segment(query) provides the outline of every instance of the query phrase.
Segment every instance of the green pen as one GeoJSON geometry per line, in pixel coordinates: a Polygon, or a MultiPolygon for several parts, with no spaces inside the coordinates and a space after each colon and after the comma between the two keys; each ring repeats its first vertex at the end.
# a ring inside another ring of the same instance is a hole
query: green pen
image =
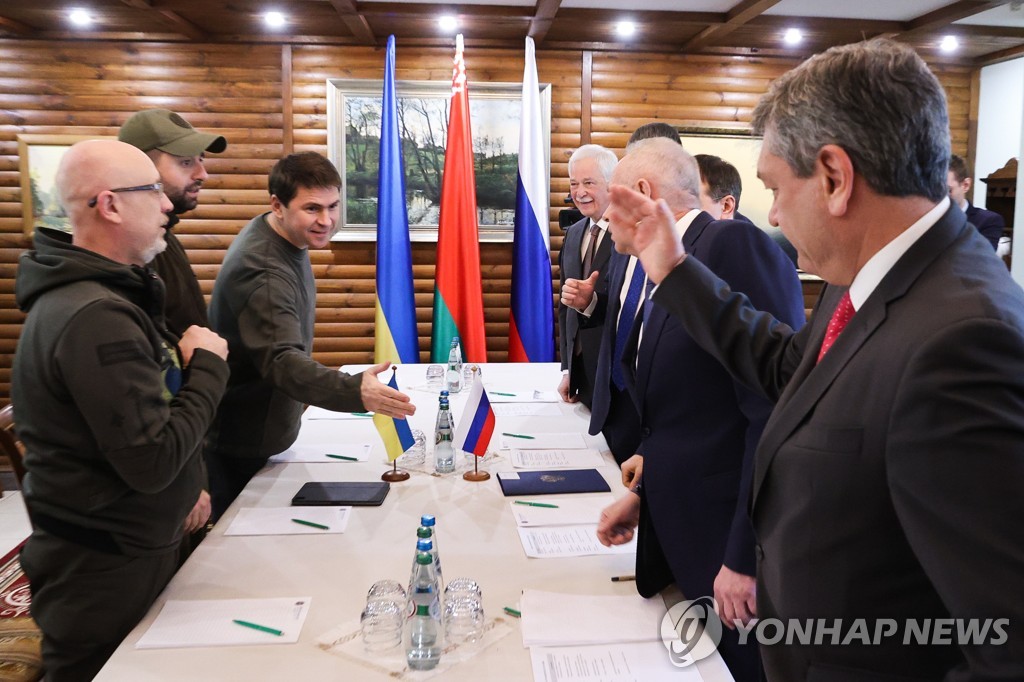
{"type": "Polygon", "coordinates": [[[363,417],[372,417],[373,415],[372,413],[360,412],[354,412],[350,414],[353,414],[354,416],[363,417]]]}
{"type": "Polygon", "coordinates": [[[502,435],[512,437],[523,439],[535,439],[534,436],[513,433],[503,432],[502,435]]]}
{"type": "Polygon", "coordinates": [[[359,461],[358,458],[354,457],[340,455],[328,453],[324,455],[327,456],[325,457],[346,461],[355,462],[359,461]]]}
{"type": "Polygon", "coordinates": [[[329,526],[301,519],[292,518],[292,521],[298,524],[319,529],[324,530],[328,530],[331,528],[329,526]]]}
{"type": "Polygon", "coordinates": [[[517,610],[510,607],[504,607],[504,612],[511,616],[517,618],[521,618],[521,611],[517,610]]]}
{"type": "Polygon", "coordinates": [[[516,397],[516,393],[508,393],[495,391],[491,391],[490,394],[511,397],[516,397]]]}
{"type": "Polygon", "coordinates": [[[547,503],[543,503],[517,500],[513,503],[526,506],[548,508],[560,508],[556,505],[547,503]]]}
{"type": "Polygon", "coordinates": [[[249,628],[277,636],[283,636],[283,631],[265,626],[250,622],[238,619],[233,619],[233,623],[249,628]]]}

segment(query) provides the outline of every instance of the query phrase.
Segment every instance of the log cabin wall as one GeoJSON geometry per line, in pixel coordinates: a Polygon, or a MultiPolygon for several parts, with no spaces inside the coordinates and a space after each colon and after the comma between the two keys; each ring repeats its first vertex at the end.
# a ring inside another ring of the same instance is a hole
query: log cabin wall
{"type": "MultiPolygon", "coordinates": [[[[17,134],[114,135],[131,112],[159,106],[178,111],[199,128],[227,136],[227,151],[207,157],[208,178],[196,210],[187,214],[176,229],[189,253],[205,294],[209,294],[224,253],[239,228],[267,207],[266,176],[277,157],[292,151],[312,150],[327,154],[326,79],[331,78],[383,78],[383,50],[365,47],[119,42],[63,42],[0,40],[0,406],[8,402],[11,364],[24,317],[13,302],[17,258],[31,243],[23,234],[17,134]]],[[[556,218],[568,189],[567,158],[580,143],[596,142],[621,153],[633,128],[656,118],[679,126],[744,129],[758,97],[772,80],[796,64],[795,60],[542,50],[537,53],[539,81],[552,84],[550,217],[553,261],[562,241],[556,218]]],[[[331,366],[371,361],[373,345],[374,243],[344,242],[311,254],[318,288],[315,359],[331,366]]],[[[489,361],[506,360],[510,292],[511,244],[482,244],[481,253],[489,361]]],[[[934,65],[949,97],[954,152],[969,154],[976,117],[977,79],[972,68],[934,65]]],[[[521,51],[469,48],[466,56],[472,98],[472,81],[521,82],[524,57],[521,51]]],[[[413,258],[421,359],[426,360],[429,342],[433,284],[434,244],[414,243],[413,258]]],[[[452,50],[398,48],[396,74],[399,80],[450,80],[452,50]]]]}

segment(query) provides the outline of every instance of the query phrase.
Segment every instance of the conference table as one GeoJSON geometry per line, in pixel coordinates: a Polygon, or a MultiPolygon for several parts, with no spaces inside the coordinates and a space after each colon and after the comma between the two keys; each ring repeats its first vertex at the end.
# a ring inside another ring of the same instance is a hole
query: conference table
{"type": "MultiPolygon", "coordinates": [[[[437,393],[426,389],[425,365],[402,365],[397,370],[398,385],[418,407],[409,424],[428,435],[426,465],[410,466],[411,478],[394,484],[380,507],[353,507],[343,534],[226,536],[225,531],[241,508],[289,506],[292,497],[306,481],[377,481],[390,468],[383,445],[370,418],[312,419],[308,409],[295,447],[331,443],[372,443],[368,462],[273,462],[256,475],[168,585],[144,619],[124,641],[100,673],[98,680],[388,680],[388,675],[322,649],[316,641],[344,624],[357,624],[370,585],[385,577],[408,582],[420,516],[431,513],[437,517],[437,534],[445,580],[464,575],[480,582],[487,619],[499,618],[513,631],[437,677],[446,680],[532,680],[531,653],[523,646],[519,621],[504,614],[504,607],[516,607],[524,589],[583,595],[636,595],[634,582],[612,582],[611,577],[634,574],[634,554],[539,559],[526,557],[507,497],[503,496],[494,472],[512,470],[506,451],[499,450],[501,433],[583,433],[587,446],[601,452],[604,464],[598,469],[616,496],[626,493],[603,437],[586,435],[590,412],[582,405],[555,402],[559,416],[500,416],[488,456],[479,467],[493,474],[484,482],[465,481],[461,474],[473,468],[469,458],[458,452],[455,474],[431,474],[433,429],[437,410],[437,393]],[[168,600],[255,599],[312,596],[297,644],[147,649],[135,648],[168,600]]],[[[558,363],[481,364],[481,378],[488,391],[555,391],[561,375],[558,363]]],[[[706,682],[732,680],[717,654],[697,663],[706,682]]],[[[466,391],[451,396],[452,411],[457,421],[468,397],[466,391]]],[[[566,614],[566,627],[572,627],[572,614],[566,614]]],[[[352,366],[344,371],[361,371],[365,366],[352,366]]]]}

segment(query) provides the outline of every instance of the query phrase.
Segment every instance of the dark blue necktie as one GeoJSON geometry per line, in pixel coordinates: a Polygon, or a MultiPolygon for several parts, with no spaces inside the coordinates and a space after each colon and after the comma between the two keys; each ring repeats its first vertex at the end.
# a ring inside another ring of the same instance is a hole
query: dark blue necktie
{"type": "Polygon", "coordinates": [[[626,387],[621,367],[621,363],[626,342],[635,319],[637,309],[644,287],[645,273],[641,264],[638,259],[628,288],[626,297],[621,309],[615,335],[615,344],[611,370],[612,382],[621,391],[626,387]]]}

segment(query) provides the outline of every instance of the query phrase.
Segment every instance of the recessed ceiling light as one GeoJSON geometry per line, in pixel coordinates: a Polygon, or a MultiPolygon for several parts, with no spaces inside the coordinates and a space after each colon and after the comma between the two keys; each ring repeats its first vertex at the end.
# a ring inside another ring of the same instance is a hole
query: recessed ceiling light
{"type": "Polygon", "coordinates": [[[263,16],[265,24],[272,28],[278,28],[283,27],[286,23],[286,18],[281,12],[275,11],[268,11],[263,16]]]}
{"type": "Polygon", "coordinates": [[[85,9],[75,8],[69,12],[69,20],[74,24],[78,26],[89,26],[92,22],[92,18],[85,9]]]}
{"type": "Polygon", "coordinates": [[[458,22],[455,16],[449,15],[440,16],[439,25],[442,30],[448,32],[454,32],[458,27],[458,22]]]}
{"type": "Polygon", "coordinates": [[[794,28],[788,28],[784,35],[784,42],[788,45],[794,46],[802,42],[803,37],[801,30],[794,28]]]}
{"type": "Polygon", "coordinates": [[[619,37],[629,37],[635,34],[636,28],[635,24],[630,21],[621,21],[616,24],[616,32],[619,37]]]}
{"type": "Polygon", "coordinates": [[[958,39],[952,35],[947,35],[942,38],[940,45],[941,51],[949,53],[957,50],[959,46],[958,39]]]}

